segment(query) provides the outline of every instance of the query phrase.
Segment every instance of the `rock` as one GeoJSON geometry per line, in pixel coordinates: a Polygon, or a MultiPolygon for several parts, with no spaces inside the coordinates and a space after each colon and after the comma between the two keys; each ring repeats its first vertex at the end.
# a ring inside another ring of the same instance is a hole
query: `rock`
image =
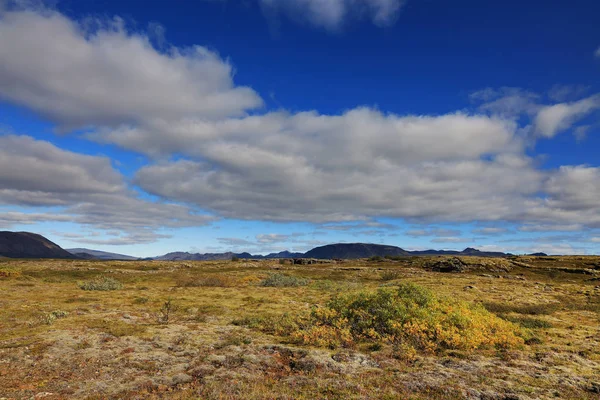
{"type": "Polygon", "coordinates": [[[441,260],[435,262],[428,267],[433,271],[440,272],[464,272],[466,269],[466,265],[463,261],[456,257],[453,258],[441,260]]]}
{"type": "Polygon", "coordinates": [[[179,373],[175,375],[171,378],[173,385],[176,385],[188,383],[192,381],[193,379],[191,376],[185,373],[179,373]]]}
{"type": "Polygon", "coordinates": [[[474,290],[478,289],[474,286],[472,285],[468,285],[463,288],[465,290],[474,290]]]}

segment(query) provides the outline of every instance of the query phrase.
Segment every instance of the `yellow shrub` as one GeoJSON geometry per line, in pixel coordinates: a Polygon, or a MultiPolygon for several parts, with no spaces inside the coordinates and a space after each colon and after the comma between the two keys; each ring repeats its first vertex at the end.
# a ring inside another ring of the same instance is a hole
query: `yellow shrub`
{"type": "Polygon", "coordinates": [[[348,346],[354,343],[383,340],[404,349],[402,353],[409,354],[408,347],[428,353],[433,353],[445,349],[473,350],[490,348],[507,349],[518,347],[524,343],[517,326],[496,316],[478,305],[436,296],[428,290],[416,285],[406,284],[400,286],[397,290],[381,289],[376,292],[366,292],[334,298],[326,306],[313,309],[310,320],[302,328],[289,335],[298,343],[329,347],[348,346]]]}

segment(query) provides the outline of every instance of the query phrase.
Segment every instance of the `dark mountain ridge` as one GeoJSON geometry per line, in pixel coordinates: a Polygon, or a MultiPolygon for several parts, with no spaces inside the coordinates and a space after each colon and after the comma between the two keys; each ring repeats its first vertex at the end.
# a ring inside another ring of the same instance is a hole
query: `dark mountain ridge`
{"type": "Polygon", "coordinates": [[[11,258],[51,258],[74,259],[77,257],[63,249],[59,246],[46,238],[38,234],[27,232],[22,232],[0,231],[0,256],[11,258]]]}
{"type": "MultiPolygon", "coordinates": [[[[191,260],[205,261],[216,260],[226,260],[234,258],[245,259],[309,258],[320,259],[352,259],[367,258],[377,256],[415,256],[438,255],[476,256],[483,257],[506,257],[512,254],[497,252],[486,252],[471,248],[467,248],[461,251],[451,250],[438,250],[408,251],[396,246],[366,243],[337,243],[316,247],[304,253],[284,251],[265,255],[253,255],[247,252],[241,253],[226,252],[222,253],[206,253],[172,252],[161,256],[146,258],[146,260],[159,260],[163,261],[176,260],[182,261],[191,260]]],[[[137,260],[137,257],[82,248],[71,249],[67,251],[40,235],[27,232],[19,232],[1,231],[0,236],[0,257],[19,258],[54,258],[77,259],[124,260],[137,260]]]]}
{"type": "Polygon", "coordinates": [[[261,259],[294,258],[335,259],[352,259],[367,258],[375,256],[415,256],[438,255],[476,256],[483,257],[506,257],[513,254],[498,252],[486,252],[471,248],[467,248],[461,251],[451,250],[440,250],[408,251],[396,246],[364,243],[337,243],[316,247],[304,253],[284,251],[277,253],[272,253],[265,256],[261,255],[253,255],[246,252],[242,253],[234,253],[230,252],[222,253],[209,253],[203,254],[197,253],[179,252],[169,253],[162,256],[154,257],[155,260],[223,260],[230,259],[234,257],[241,259],[261,259]]]}

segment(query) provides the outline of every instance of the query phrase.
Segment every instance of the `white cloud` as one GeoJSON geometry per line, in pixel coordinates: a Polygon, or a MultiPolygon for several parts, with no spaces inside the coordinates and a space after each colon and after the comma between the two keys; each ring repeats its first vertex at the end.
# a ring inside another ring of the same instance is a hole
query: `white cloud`
{"type": "Polygon", "coordinates": [[[107,133],[96,138],[155,155],[163,151],[186,154],[190,159],[147,166],[138,171],[134,182],[149,192],[163,197],[194,204],[227,217],[284,221],[310,220],[314,222],[364,220],[379,216],[451,220],[496,219],[517,206],[519,198],[535,191],[540,181],[540,174],[534,170],[529,159],[522,154],[523,144],[515,134],[515,123],[490,117],[456,114],[428,117],[385,115],[372,109],[358,108],[339,115],[320,115],[314,112],[294,114],[276,113],[224,121],[214,124],[192,121],[173,125],[167,136],[164,129],[152,127],[107,133]]]}
{"type": "Polygon", "coordinates": [[[472,102],[481,103],[478,108],[482,111],[510,118],[515,118],[522,114],[534,115],[540,108],[538,103],[541,96],[539,94],[524,90],[520,88],[508,87],[503,87],[499,89],[487,88],[471,93],[469,96],[472,102]]]}
{"type": "Polygon", "coordinates": [[[594,54],[596,57],[600,57],[600,47],[598,47],[595,52],[594,54]]]}
{"type": "Polygon", "coordinates": [[[518,228],[519,231],[526,232],[540,232],[563,231],[578,231],[583,229],[583,226],[579,224],[557,225],[558,224],[527,224],[518,228]]]}
{"type": "Polygon", "coordinates": [[[188,207],[162,202],[152,202],[139,198],[136,193],[128,189],[121,174],[112,167],[109,159],[105,157],[83,155],[63,150],[46,141],[36,140],[27,136],[6,135],[0,137],[0,204],[26,206],[60,206],[59,210],[53,214],[47,213],[5,212],[1,213],[0,224],[6,226],[43,221],[74,222],[83,225],[88,225],[108,231],[117,230],[127,233],[123,244],[155,241],[159,236],[155,231],[161,228],[207,225],[215,218],[195,212],[188,207]]]}
{"type": "Polygon", "coordinates": [[[102,194],[107,195],[118,193],[125,190],[125,185],[120,174],[111,165],[110,158],[84,155],[62,150],[48,142],[36,140],[27,136],[6,135],[0,137],[0,202],[35,205],[62,205],[72,203],[79,200],[83,197],[102,194]]]}
{"type": "Polygon", "coordinates": [[[547,137],[552,137],[562,131],[569,129],[576,121],[593,111],[600,108],[600,95],[595,95],[578,101],[569,103],[561,103],[543,107],[538,113],[535,119],[535,127],[536,131],[540,136],[547,137]]]}
{"type": "Polygon", "coordinates": [[[473,230],[472,233],[476,234],[485,235],[497,235],[509,232],[508,229],[499,227],[486,227],[482,228],[478,228],[473,230]]]}
{"type": "Polygon", "coordinates": [[[392,24],[396,19],[399,12],[405,1],[403,0],[260,0],[261,5],[266,15],[272,18],[276,18],[278,13],[282,12],[292,19],[300,21],[304,20],[315,26],[323,27],[330,30],[335,30],[340,28],[347,19],[354,18],[359,18],[365,14],[376,26],[386,26],[392,24]]]}
{"type": "Polygon", "coordinates": [[[467,243],[472,241],[471,239],[459,237],[438,237],[440,238],[435,238],[430,241],[433,243],[467,243]]]}
{"type": "Polygon", "coordinates": [[[600,195],[600,167],[584,166],[563,166],[554,172],[545,183],[543,190],[546,198],[534,199],[528,202],[526,215],[521,217],[526,221],[538,221],[545,224],[558,225],[567,226],[577,225],[597,228],[600,227],[600,206],[598,202],[600,195]]]}
{"type": "Polygon", "coordinates": [[[409,236],[418,237],[428,236],[447,237],[456,237],[461,235],[461,231],[453,229],[435,228],[430,228],[428,229],[420,229],[410,230],[405,233],[409,236]]]}
{"type": "MultiPolygon", "coordinates": [[[[585,98],[570,102],[564,102],[565,100],[580,97],[590,88],[582,85],[555,85],[546,93],[550,102],[563,101],[555,104],[546,104],[542,95],[519,88],[503,87],[499,89],[487,88],[470,93],[471,102],[478,103],[478,110],[487,113],[516,121],[523,116],[529,120],[532,126],[526,126],[522,128],[525,133],[529,133],[536,137],[543,137],[550,138],[561,132],[569,129],[583,117],[600,108],[600,95],[596,94],[585,98]]],[[[576,127],[574,133],[580,141],[585,132],[586,127],[576,127]]]]}
{"type": "Polygon", "coordinates": [[[52,10],[33,11],[20,9],[3,12],[0,18],[0,98],[29,107],[59,123],[63,129],[97,125],[113,125],[121,123],[135,123],[155,116],[170,119],[191,116],[211,119],[243,114],[248,110],[262,105],[262,99],[250,88],[235,86],[232,79],[233,71],[231,66],[212,51],[200,46],[182,49],[170,46],[164,54],[156,50],[145,34],[127,31],[122,20],[117,18],[109,23],[90,20],[85,24],[77,23],[52,10]]]}

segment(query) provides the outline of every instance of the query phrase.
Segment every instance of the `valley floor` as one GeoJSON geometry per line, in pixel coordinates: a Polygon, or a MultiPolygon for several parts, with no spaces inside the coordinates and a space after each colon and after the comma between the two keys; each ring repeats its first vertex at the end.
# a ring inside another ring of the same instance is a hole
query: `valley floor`
{"type": "Polygon", "coordinates": [[[162,399],[552,399],[600,399],[600,257],[518,257],[507,259],[462,258],[464,272],[434,272],[431,266],[450,257],[410,257],[393,260],[362,260],[310,265],[280,264],[278,260],[201,262],[34,260],[0,259],[0,399],[162,399]],[[510,349],[449,349],[403,353],[384,340],[363,341],[347,346],[319,346],[302,344],[268,321],[285,321],[309,315],[313,306],[325,304],[335,295],[395,287],[408,282],[429,288],[439,297],[483,304],[486,309],[513,324],[524,336],[524,344],[510,349]],[[82,290],[114,285],[113,290],[82,290]],[[270,278],[275,286],[262,286],[270,278]]]}

